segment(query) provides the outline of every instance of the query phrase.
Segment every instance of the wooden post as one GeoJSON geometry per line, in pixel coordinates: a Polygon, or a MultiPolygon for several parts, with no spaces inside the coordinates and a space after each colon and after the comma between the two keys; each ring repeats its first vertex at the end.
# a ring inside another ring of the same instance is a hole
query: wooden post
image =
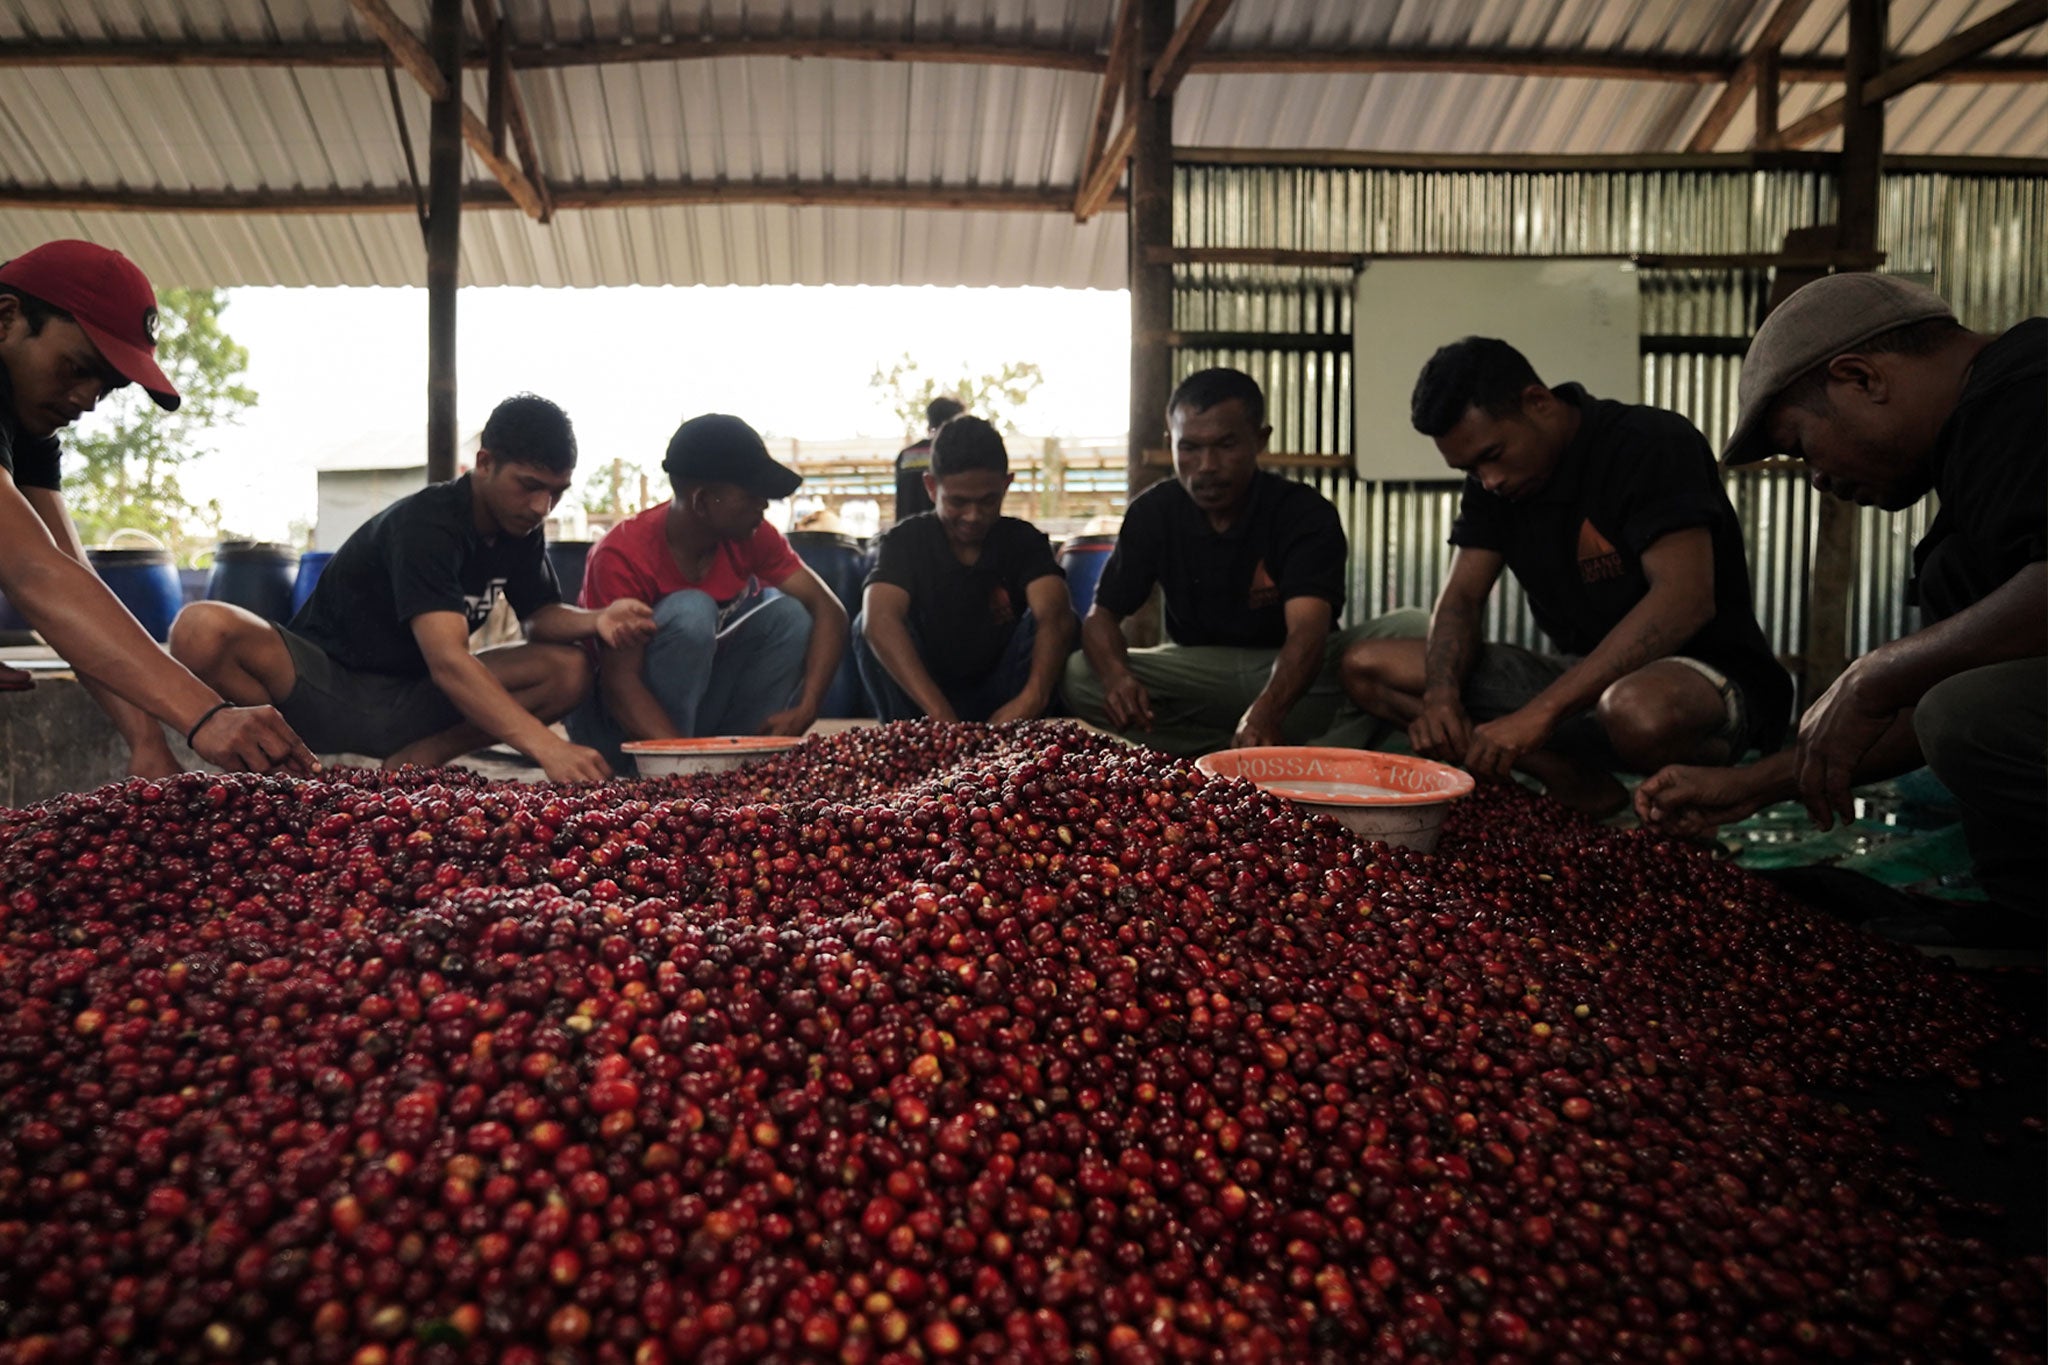
{"type": "MultiPolygon", "coordinates": [[[[1883,104],[1865,105],[1862,87],[1881,72],[1885,42],[1887,0],[1850,0],[1845,82],[1844,148],[1840,165],[1838,249],[1850,253],[1876,250],[1881,206],[1881,168],[1885,118],[1883,104]]],[[[1838,678],[1848,662],[1848,617],[1857,560],[1859,508],[1832,496],[1822,496],[1814,552],[1805,661],[1806,702],[1812,703],[1838,678]]]]}
{"type": "Polygon", "coordinates": [[[1779,139],[1781,78],[1778,47],[1772,46],[1759,50],[1755,56],[1756,86],[1754,94],[1755,122],[1754,146],[1759,150],[1776,150],[1779,139]]]}
{"type": "MultiPolygon", "coordinates": [[[[1139,91],[1133,110],[1137,121],[1132,160],[1128,228],[1132,350],[1127,459],[1128,492],[1134,496],[1161,477],[1162,471],[1145,463],[1144,452],[1161,444],[1165,401],[1172,387],[1171,352],[1166,338],[1172,327],[1173,277],[1171,265],[1155,262],[1147,249],[1172,246],[1172,97],[1145,98],[1143,81],[1129,81],[1125,88],[1139,91]]],[[[1138,0],[1138,40],[1134,47],[1140,74],[1147,74],[1162,54],[1175,28],[1175,0],[1138,0]]]]}
{"type": "MultiPolygon", "coordinates": [[[[1138,40],[1133,46],[1134,69],[1127,78],[1127,117],[1136,119],[1131,165],[1128,240],[1131,293],[1131,372],[1126,470],[1128,495],[1133,498],[1166,474],[1146,461],[1145,453],[1162,442],[1165,403],[1173,384],[1171,350],[1167,338],[1173,323],[1173,266],[1156,262],[1151,249],[1172,246],[1172,94],[1154,98],[1145,93],[1150,73],[1162,56],[1176,26],[1176,0],[1138,0],[1138,40]]],[[[1156,591],[1151,601],[1124,621],[1125,637],[1135,646],[1157,645],[1163,637],[1161,606],[1156,591]]]]}
{"type": "Polygon", "coordinates": [[[444,79],[444,94],[433,103],[430,138],[427,266],[429,345],[427,475],[429,482],[442,482],[455,478],[457,453],[456,360],[463,146],[461,84],[463,33],[461,0],[433,0],[431,38],[433,57],[444,79]]]}

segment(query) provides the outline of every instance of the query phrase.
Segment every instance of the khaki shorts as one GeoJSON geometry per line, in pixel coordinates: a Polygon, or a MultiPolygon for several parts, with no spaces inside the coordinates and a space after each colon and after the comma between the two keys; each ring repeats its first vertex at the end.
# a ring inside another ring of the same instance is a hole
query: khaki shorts
{"type": "MultiPolygon", "coordinates": [[[[1465,685],[1462,699],[1468,712],[1476,721],[1492,720],[1520,709],[1584,657],[1542,653],[1511,644],[1484,644],[1465,685]]],[[[1741,687],[1712,665],[1692,657],[1673,655],[1659,661],[1681,664],[1697,672],[1716,688],[1723,706],[1723,724],[1707,738],[1726,741],[1730,755],[1739,757],[1753,747],[1750,711],[1741,687]]],[[[1590,709],[1561,723],[1548,746],[1596,766],[1612,769],[1619,765],[1603,729],[1590,709]]]]}
{"type": "Polygon", "coordinates": [[[315,754],[348,753],[383,759],[417,741],[457,726],[465,718],[428,676],[409,677],[349,669],[333,659],[318,646],[281,626],[275,626],[291,657],[296,677],[294,688],[277,708],[315,754]]]}

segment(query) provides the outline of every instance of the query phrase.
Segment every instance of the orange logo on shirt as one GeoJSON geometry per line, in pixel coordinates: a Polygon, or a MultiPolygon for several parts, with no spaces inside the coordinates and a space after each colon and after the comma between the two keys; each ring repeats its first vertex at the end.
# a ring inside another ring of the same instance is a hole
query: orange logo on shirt
{"type": "Polygon", "coordinates": [[[1590,584],[1622,576],[1625,571],[1622,556],[1588,518],[1582,522],[1577,541],[1577,559],[1582,582],[1590,584]]]}
{"type": "Polygon", "coordinates": [[[994,621],[1000,624],[1008,624],[1016,620],[1016,614],[1010,594],[1004,585],[998,584],[992,588],[989,600],[990,613],[994,621]]]}
{"type": "Polygon", "coordinates": [[[1267,567],[1262,560],[1256,563],[1248,596],[1248,604],[1253,610],[1275,605],[1279,599],[1278,588],[1267,567]]]}

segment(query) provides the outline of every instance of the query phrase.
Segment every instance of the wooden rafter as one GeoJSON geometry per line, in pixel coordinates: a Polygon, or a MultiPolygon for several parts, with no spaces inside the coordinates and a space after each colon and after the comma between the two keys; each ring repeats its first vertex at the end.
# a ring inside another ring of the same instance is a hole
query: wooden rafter
{"type": "Polygon", "coordinates": [[[1191,64],[1203,51],[1209,38],[1230,9],[1233,0],[1192,0],[1149,78],[1148,95],[1155,99],[1171,96],[1188,73],[1191,64]]]}
{"type": "MultiPolygon", "coordinates": [[[[1880,104],[1909,89],[1936,79],[1978,54],[2048,20],[2048,0],[2017,0],[2002,10],[1917,56],[1893,61],[1865,86],[1861,100],[1865,105],[1880,104]]],[[[1780,132],[1780,146],[1801,147],[1842,126],[1848,108],[1846,95],[1818,108],[1780,132]]],[[[2048,65],[2035,60],[2036,68],[2048,65]]]]}
{"type": "MultiPolygon", "coordinates": [[[[1740,62],[1712,56],[1574,52],[1556,49],[1370,49],[1201,51],[1189,62],[1190,75],[1395,72],[1552,76],[1591,79],[1709,84],[1730,80],[1740,62]]],[[[1101,74],[1107,66],[1094,52],[1031,45],[825,39],[614,41],[507,47],[515,71],[753,57],[1000,66],[1101,74]]],[[[32,41],[0,40],[0,67],[252,67],[375,68],[382,62],[382,44],[344,41],[248,42],[32,41]]],[[[1998,57],[1957,64],[1929,78],[1942,83],[2034,83],[2048,78],[2039,58],[1998,57]]],[[[1781,79],[1788,83],[1841,83],[1841,59],[1818,54],[1780,55],[1781,79]]],[[[465,54],[465,65],[484,66],[490,53],[479,45],[465,54]]],[[[1895,54],[1893,65],[1915,59],[1895,54]]]]}
{"type": "Polygon", "coordinates": [[[524,173],[538,195],[541,204],[540,221],[545,222],[552,217],[553,203],[531,128],[518,76],[510,62],[510,49],[499,0],[471,0],[490,60],[490,83],[491,101],[486,124],[494,155],[504,157],[504,134],[510,135],[524,173]]]}
{"type": "Polygon", "coordinates": [[[1116,15],[1102,85],[1098,94],[1073,205],[1076,219],[1084,221],[1100,208],[1090,208],[1108,164],[1116,168],[1109,183],[1113,186],[1129,156],[1135,127],[1127,115],[1113,148],[1110,139],[1110,131],[1131,65],[1130,57],[1136,37],[1137,23],[1136,0],[1122,0],[1116,15]]]}
{"type": "Polygon", "coordinates": [[[1752,90],[1758,90],[1760,77],[1767,63],[1773,75],[1773,96],[1778,70],[1777,53],[1792,30],[1810,7],[1812,0],[1782,0],[1766,21],[1751,51],[1739,65],[1689,141],[1686,150],[1696,152],[1712,151],[1752,90]]]}
{"type": "MultiPolygon", "coordinates": [[[[1070,212],[1073,192],[1062,188],[952,187],[779,180],[775,181],[654,181],[615,186],[555,186],[553,200],[556,208],[574,210],[748,203],[795,207],[835,207],[1003,212],[1070,212]]],[[[84,186],[29,186],[0,183],[0,207],[82,212],[315,215],[319,214],[415,212],[417,191],[409,184],[359,189],[229,190],[168,191],[84,186]]],[[[463,200],[466,210],[508,209],[517,206],[501,185],[481,181],[465,188],[463,200]]],[[[1121,200],[1113,195],[1104,208],[1122,208],[1121,200]]]]}
{"type": "MultiPolygon", "coordinates": [[[[350,0],[358,16],[390,51],[394,60],[410,74],[432,99],[442,99],[448,86],[425,44],[399,19],[384,0],[350,0]]],[[[520,168],[494,148],[488,125],[464,103],[460,109],[464,142],[526,213],[538,220],[545,219],[549,209],[539,190],[520,168]]]]}

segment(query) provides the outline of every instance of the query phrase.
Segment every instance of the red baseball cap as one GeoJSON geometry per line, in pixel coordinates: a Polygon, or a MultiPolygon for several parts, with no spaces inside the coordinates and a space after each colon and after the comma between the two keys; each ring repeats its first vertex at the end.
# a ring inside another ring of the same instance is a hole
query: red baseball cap
{"type": "Polygon", "coordinates": [[[162,410],[175,410],[182,400],[157,363],[154,354],[158,313],[155,293],[143,272],[124,255],[93,243],[77,240],[60,240],[41,245],[0,265],[0,284],[11,286],[70,315],[97,347],[106,361],[122,377],[141,386],[162,410]]]}

